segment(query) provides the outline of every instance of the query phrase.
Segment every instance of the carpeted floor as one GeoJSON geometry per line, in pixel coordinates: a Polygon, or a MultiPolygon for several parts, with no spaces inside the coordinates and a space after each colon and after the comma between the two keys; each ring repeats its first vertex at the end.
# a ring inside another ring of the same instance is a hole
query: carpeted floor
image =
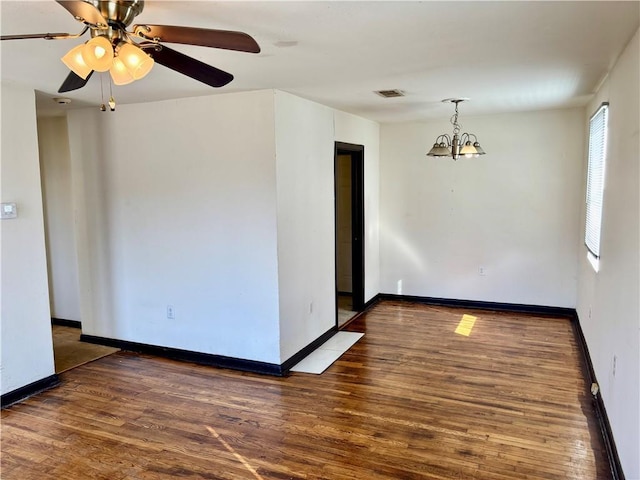
{"type": "Polygon", "coordinates": [[[52,329],[54,350],[55,372],[60,373],[70,369],[113,353],[119,351],[119,349],[110,347],[81,342],[80,339],[81,330],[77,328],[56,325],[52,325],[52,329]]]}

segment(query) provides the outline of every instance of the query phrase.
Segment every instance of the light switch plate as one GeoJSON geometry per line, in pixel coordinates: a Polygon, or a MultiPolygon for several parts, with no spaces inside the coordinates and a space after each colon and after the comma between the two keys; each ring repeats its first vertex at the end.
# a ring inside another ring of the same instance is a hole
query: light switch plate
{"type": "Polygon", "coordinates": [[[17,210],[16,203],[0,203],[0,219],[10,219],[17,218],[17,210]]]}

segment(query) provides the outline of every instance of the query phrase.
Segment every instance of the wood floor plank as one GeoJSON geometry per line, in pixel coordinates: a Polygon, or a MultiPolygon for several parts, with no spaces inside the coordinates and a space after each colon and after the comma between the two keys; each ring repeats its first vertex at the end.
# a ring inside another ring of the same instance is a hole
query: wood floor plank
{"type": "Polygon", "coordinates": [[[179,362],[121,351],[61,374],[62,385],[2,411],[2,479],[108,479],[112,480],[181,478],[202,479],[304,479],[561,480],[610,480],[609,468],[583,371],[578,347],[569,319],[428,306],[413,303],[384,301],[348,325],[348,330],[364,332],[365,336],[320,376],[295,373],[284,379],[179,362]],[[469,337],[454,333],[463,313],[477,317],[469,337]]]}

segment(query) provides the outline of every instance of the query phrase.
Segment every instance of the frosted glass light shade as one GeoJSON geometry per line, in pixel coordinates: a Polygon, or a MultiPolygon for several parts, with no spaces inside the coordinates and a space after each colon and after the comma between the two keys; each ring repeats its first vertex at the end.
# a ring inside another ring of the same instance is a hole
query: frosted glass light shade
{"type": "Polygon", "coordinates": [[[431,149],[427,154],[428,156],[441,157],[451,156],[451,151],[446,145],[444,142],[438,143],[436,142],[431,149]]]}
{"type": "Polygon", "coordinates": [[[61,59],[64,64],[77,75],[82,78],[86,79],[93,69],[88,66],[83,59],[82,52],[85,46],[84,44],[80,44],[73,48],[62,57],[61,59]]]}
{"type": "Polygon", "coordinates": [[[147,75],[151,70],[154,64],[154,60],[141,49],[133,44],[125,43],[118,50],[118,55],[133,78],[133,79],[138,80],[147,75]]]}
{"type": "Polygon", "coordinates": [[[467,141],[462,147],[460,150],[460,155],[463,155],[468,158],[477,157],[478,153],[476,147],[472,145],[470,141],[467,141]]]}
{"type": "Polygon", "coordinates": [[[113,60],[112,66],[109,71],[115,85],[125,85],[134,81],[135,80],[128,70],[125,65],[122,61],[119,56],[115,56],[113,60]]]}
{"type": "Polygon", "coordinates": [[[477,141],[472,145],[476,148],[476,150],[478,155],[483,155],[486,153],[477,141]]]}
{"type": "Polygon", "coordinates": [[[85,63],[93,70],[101,72],[105,72],[111,68],[114,56],[113,48],[110,41],[106,37],[98,36],[88,41],[82,50],[82,57],[85,63]]]}

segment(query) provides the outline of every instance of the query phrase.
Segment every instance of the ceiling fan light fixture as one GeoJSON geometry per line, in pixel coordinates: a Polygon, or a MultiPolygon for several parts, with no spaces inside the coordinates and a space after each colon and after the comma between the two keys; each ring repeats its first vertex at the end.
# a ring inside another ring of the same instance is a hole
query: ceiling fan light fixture
{"type": "Polygon", "coordinates": [[[143,11],[144,0],[83,0],[67,1],[57,0],[58,4],[84,25],[79,34],[61,33],[36,33],[12,35],[0,35],[0,40],[44,39],[51,40],[80,38],[88,31],[91,37],[85,44],[76,46],[61,58],[63,62],[70,70],[57,93],[63,93],[80,89],[87,84],[94,71],[103,72],[110,71],[112,77],[119,86],[143,78],[152,70],[155,62],[194,80],[215,88],[223,87],[233,80],[234,75],[165,46],[161,42],[191,45],[251,53],[260,53],[260,47],[253,37],[244,32],[182,26],[148,24],[132,25],[133,20],[143,11]],[[114,61],[115,56],[120,56],[120,61],[114,61]],[[129,75],[123,73],[124,68],[129,75]]]}
{"type": "Polygon", "coordinates": [[[64,64],[77,75],[83,79],[87,79],[92,70],[85,62],[82,55],[82,52],[85,46],[86,45],[82,44],[78,45],[67,52],[61,59],[64,64]]]}
{"type": "Polygon", "coordinates": [[[115,85],[125,85],[130,83],[135,80],[122,61],[119,56],[115,56],[113,62],[112,66],[109,71],[109,72],[113,81],[115,85]]]}
{"type": "Polygon", "coordinates": [[[96,36],[87,42],[82,49],[82,56],[85,63],[93,70],[100,72],[108,71],[112,66],[114,55],[114,51],[110,41],[106,37],[100,36],[96,36]]]}
{"type": "Polygon", "coordinates": [[[148,74],[151,70],[153,68],[154,62],[153,58],[145,53],[141,48],[129,43],[123,43],[118,49],[118,56],[134,80],[139,80],[148,74]]]}

